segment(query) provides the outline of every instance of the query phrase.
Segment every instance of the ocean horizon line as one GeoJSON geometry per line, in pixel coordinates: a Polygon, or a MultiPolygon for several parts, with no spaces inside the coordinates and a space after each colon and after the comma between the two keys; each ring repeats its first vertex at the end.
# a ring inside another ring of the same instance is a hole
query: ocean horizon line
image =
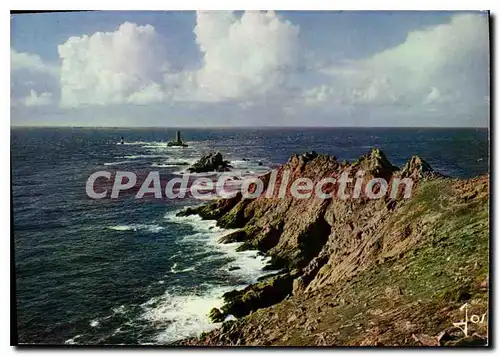
{"type": "Polygon", "coordinates": [[[285,130],[290,129],[360,129],[490,129],[490,126],[82,126],[36,125],[10,125],[11,129],[41,128],[80,129],[188,129],[202,129],[206,130],[215,129],[279,129],[285,130]]]}

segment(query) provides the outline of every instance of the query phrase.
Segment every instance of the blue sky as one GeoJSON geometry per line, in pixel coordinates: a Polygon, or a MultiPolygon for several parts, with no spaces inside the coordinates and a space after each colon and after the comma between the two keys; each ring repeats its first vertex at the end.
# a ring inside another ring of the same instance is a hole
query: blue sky
{"type": "Polygon", "coordinates": [[[485,13],[441,12],[193,12],[143,12],[116,11],[106,12],[50,13],[13,15],[11,22],[11,125],[114,126],[307,126],[487,126],[489,101],[488,78],[488,19],[485,13]]]}

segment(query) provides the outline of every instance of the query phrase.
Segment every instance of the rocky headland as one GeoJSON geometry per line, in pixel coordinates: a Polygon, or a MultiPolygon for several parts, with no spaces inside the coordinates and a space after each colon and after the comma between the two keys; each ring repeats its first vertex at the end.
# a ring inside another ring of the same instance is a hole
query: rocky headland
{"type": "MultiPolygon", "coordinates": [[[[411,198],[404,198],[402,192],[395,198],[368,199],[362,196],[358,199],[320,198],[298,199],[288,194],[283,197],[262,195],[253,199],[236,196],[185,210],[178,215],[199,214],[203,219],[215,219],[220,227],[239,229],[221,238],[221,242],[242,242],[240,249],[257,249],[271,257],[270,275],[257,283],[224,295],[225,305],[220,309],[206,310],[213,322],[223,322],[218,329],[177,343],[182,345],[213,346],[434,346],[487,345],[489,246],[489,175],[464,180],[446,177],[435,171],[421,157],[413,156],[402,169],[392,165],[381,150],[374,149],[354,162],[340,162],[334,157],[312,153],[293,156],[277,170],[277,183],[281,180],[285,171],[291,172],[290,182],[299,177],[305,177],[317,182],[326,177],[338,177],[344,171],[354,177],[359,170],[364,172],[364,179],[383,178],[390,181],[396,178],[410,178],[414,181],[411,198]],[[467,335],[453,324],[464,320],[464,311],[459,309],[467,302],[468,315],[478,315],[480,322],[469,322],[467,335]],[[238,320],[223,321],[229,315],[234,315],[238,320]]],[[[271,176],[267,175],[261,177],[267,186],[271,176]]],[[[345,191],[352,194],[353,184],[345,191]]]]}

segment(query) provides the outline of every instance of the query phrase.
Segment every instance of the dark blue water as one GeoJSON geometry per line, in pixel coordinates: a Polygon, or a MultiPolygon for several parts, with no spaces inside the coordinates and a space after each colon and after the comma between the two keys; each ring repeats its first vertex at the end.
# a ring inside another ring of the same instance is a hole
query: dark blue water
{"type": "Polygon", "coordinates": [[[258,173],[285,162],[291,154],[312,150],[333,155],[340,159],[352,160],[376,147],[382,148],[393,164],[401,166],[414,154],[418,154],[443,174],[458,177],[470,177],[488,172],[488,131],[481,129],[336,129],[329,128],[261,129],[184,129],[183,134],[190,147],[183,149],[166,147],[166,143],[176,131],[163,129],[121,129],[13,128],[11,133],[12,181],[19,340],[24,343],[166,343],[210,328],[206,315],[210,308],[221,303],[220,296],[226,290],[252,282],[262,274],[261,268],[266,261],[255,252],[236,253],[234,245],[222,246],[215,242],[224,231],[214,226],[213,222],[175,218],[175,212],[184,206],[200,203],[191,199],[177,200],[136,200],[129,196],[114,201],[89,199],[85,192],[85,183],[90,174],[98,170],[159,171],[162,176],[170,177],[179,176],[186,167],[183,163],[191,163],[206,152],[219,150],[235,165],[235,174],[249,172],[258,173]],[[122,135],[128,144],[116,145],[122,135]]]}

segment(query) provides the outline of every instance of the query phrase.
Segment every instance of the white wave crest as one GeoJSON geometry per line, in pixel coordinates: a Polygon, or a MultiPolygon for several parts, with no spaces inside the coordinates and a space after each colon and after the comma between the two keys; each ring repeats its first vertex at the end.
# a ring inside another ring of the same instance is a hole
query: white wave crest
{"type": "Polygon", "coordinates": [[[111,166],[124,164],[131,163],[128,161],[118,161],[114,162],[105,162],[104,165],[107,166],[111,166]]]}
{"type": "Polygon", "coordinates": [[[222,294],[234,288],[230,287],[214,287],[205,293],[200,295],[173,295],[167,292],[160,297],[154,298],[142,305],[144,312],[141,317],[154,324],[166,325],[165,329],[156,336],[156,341],[163,344],[189,337],[195,336],[202,332],[211,330],[220,326],[220,323],[212,323],[207,316],[212,307],[220,308],[223,303],[222,294]]]}
{"type": "Polygon", "coordinates": [[[228,272],[244,279],[249,283],[253,283],[264,274],[263,267],[269,262],[270,258],[263,256],[256,250],[236,251],[238,247],[243,244],[240,242],[225,244],[219,243],[220,237],[238,230],[236,229],[226,229],[216,226],[216,220],[204,220],[198,215],[193,215],[185,217],[181,217],[175,216],[179,211],[173,211],[166,214],[164,217],[167,221],[183,224],[188,224],[195,230],[194,234],[183,237],[181,241],[191,242],[195,241],[198,247],[201,243],[205,243],[206,248],[210,250],[220,252],[234,261],[228,263],[224,268],[227,272],[230,269],[229,266],[238,267],[228,272]]]}
{"type": "Polygon", "coordinates": [[[156,224],[149,225],[147,224],[134,224],[130,225],[124,225],[108,226],[108,230],[109,229],[117,231],[136,231],[145,230],[153,233],[157,233],[164,229],[165,228],[161,226],[156,224]]]}
{"type": "Polygon", "coordinates": [[[131,159],[146,158],[155,158],[162,157],[162,155],[131,155],[129,156],[124,156],[123,158],[127,159],[131,159]]]}

